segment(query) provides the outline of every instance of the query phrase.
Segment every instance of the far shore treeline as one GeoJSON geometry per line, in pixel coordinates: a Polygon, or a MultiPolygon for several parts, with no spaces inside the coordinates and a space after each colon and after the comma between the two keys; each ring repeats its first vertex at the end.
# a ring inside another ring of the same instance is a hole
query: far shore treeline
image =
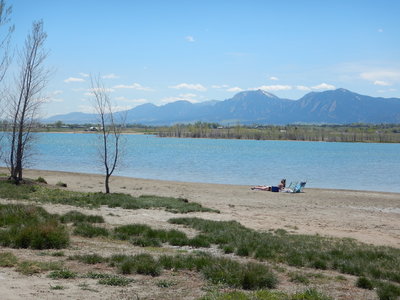
{"type": "MultiPolygon", "coordinates": [[[[126,133],[151,134],[161,137],[196,138],[237,139],[270,140],[318,141],[331,142],[362,142],[385,143],[400,143],[400,124],[360,124],[334,125],[330,124],[318,125],[304,125],[299,124],[285,125],[242,125],[238,124],[229,126],[225,126],[215,123],[196,122],[192,124],[178,124],[170,126],[149,126],[137,124],[126,124],[121,132],[126,133]]],[[[99,128],[98,124],[65,124],[61,122],[57,122],[52,124],[36,124],[34,131],[41,132],[96,132],[99,128]]],[[[6,125],[2,129],[6,131],[6,125]]]]}

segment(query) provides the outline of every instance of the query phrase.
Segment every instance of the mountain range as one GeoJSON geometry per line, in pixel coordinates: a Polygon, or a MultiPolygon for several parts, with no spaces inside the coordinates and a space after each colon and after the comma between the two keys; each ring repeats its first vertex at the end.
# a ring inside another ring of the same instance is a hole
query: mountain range
{"type": "MultiPolygon", "coordinates": [[[[284,99],[262,90],[255,90],[240,92],[233,97],[222,101],[210,101],[199,103],[193,103],[182,100],[159,106],[150,103],[144,104],[123,112],[117,112],[116,115],[125,114],[127,124],[160,125],[170,125],[178,123],[192,123],[198,121],[225,124],[287,124],[338,124],[361,123],[400,123],[400,98],[385,98],[362,95],[340,88],[340,89],[318,92],[311,92],[297,100],[284,99]]],[[[96,123],[97,115],[76,112],[63,115],[56,115],[43,120],[46,124],[61,121],[68,124],[75,124],[96,123]]]]}

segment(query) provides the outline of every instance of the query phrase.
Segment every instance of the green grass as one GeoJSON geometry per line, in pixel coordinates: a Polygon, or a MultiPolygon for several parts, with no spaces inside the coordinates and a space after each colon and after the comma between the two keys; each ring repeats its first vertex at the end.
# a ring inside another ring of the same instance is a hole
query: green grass
{"type": "Polygon", "coordinates": [[[63,223],[78,223],[82,222],[93,223],[103,223],[105,222],[103,217],[98,215],[86,215],[80,212],[76,211],[70,211],[60,217],[60,221],[63,223]]]}
{"type": "Polygon", "coordinates": [[[53,270],[54,271],[58,271],[62,269],[62,263],[58,262],[48,262],[28,261],[22,261],[17,264],[16,271],[21,273],[25,275],[32,275],[37,273],[41,273],[47,271],[53,270]]]}
{"type": "Polygon", "coordinates": [[[206,208],[195,202],[190,202],[186,199],[146,195],[135,197],[128,194],[116,193],[107,194],[101,193],[87,193],[70,191],[63,189],[50,188],[43,186],[31,184],[26,184],[16,185],[6,181],[0,181],[0,198],[31,200],[46,203],[54,203],[78,206],[79,207],[98,207],[102,205],[110,207],[120,207],[126,209],[146,209],[161,208],[174,213],[203,212],[219,212],[216,210],[206,208]]]}
{"type": "MultiPolygon", "coordinates": [[[[212,283],[217,284],[222,284],[230,287],[254,290],[264,288],[274,288],[277,284],[277,279],[273,272],[263,264],[255,263],[240,263],[231,259],[212,256],[202,252],[186,255],[179,254],[174,256],[170,255],[161,255],[158,259],[147,253],[138,254],[133,256],[123,255],[114,255],[109,258],[103,258],[96,255],[96,261],[109,262],[109,265],[117,268],[118,272],[124,274],[141,274],[155,277],[160,275],[164,269],[171,270],[192,270],[202,273],[205,278],[212,283]]],[[[98,279],[109,275],[98,273],[88,273],[87,277],[98,279]]],[[[86,263],[92,262],[77,256],[74,256],[70,259],[76,259],[86,263]]]]}
{"type": "Polygon", "coordinates": [[[63,270],[58,270],[51,272],[48,276],[49,278],[56,279],[73,279],[77,277],[77,273],[74,272],[67,269],[61,269],[63,270]]]}
{"type": "Polygon", "coordinates": [[[182,224],[198,230],[207,237],[209,242],[217,245],[227,253],[233,252],[237,255],[286,264],[297,267],[306,267],[318,269],[333,269],[345,274],[368,277],[376,279],[382,279],[400,283],[400,249],[388,247],[381,247],[364,244],[351,239],[328,238],[316,235],[305,235],[289,234],[283,231],[273,232],[259,232],[249,229],[234,221],[213,221],[196,218],[176,218],[169,221],[174,224],[182,224]]]}
{"type": "Polygon", "coordinates": [[[240,291],[235,291],[222,293],[218,291],[209,293],[197,300],[331,300],[333,299],[321,293],[314,289],[308,289],[303,292],[299,292],[291,295],[286,293],[276,291],[260,290],[251,293],[240,291]]]}
{"type": "Polygon", "coordinates": [[[0,205],[0,245],[5,247],[20,248],[45,249],[57,249],[64,248],[69,245],[69,236],[65,227],[59,222],[57,217],[46,212],[43,208],[29,205],[16,205],[12,204],[0,205]]]}
{"type": "Polygon", "coordinates": [[[102,236],[105,237],[109,236],[109,232],[107,229],[91,225],[90,223],[78,223],[75,228],[73,232],[73,234],[81,236],[90,238],[102,236]]]}
{"type": "Polygon", "coordinates": [[[78,255],[70,256],[69,259],[72,260],[77,260],[84,263],[89,264],[96,264],[101,263],[108,262],[108,259],[101,256],[97,254],[89,254],[85,255],[78,255]]]}
{"type": "Polygon", "coordinates": [[[3,252],[5,253],[0,253],[0,267],[12,267],[16,266],[18,261],[17,257],[13,254],[9,252],[3,252]]]}

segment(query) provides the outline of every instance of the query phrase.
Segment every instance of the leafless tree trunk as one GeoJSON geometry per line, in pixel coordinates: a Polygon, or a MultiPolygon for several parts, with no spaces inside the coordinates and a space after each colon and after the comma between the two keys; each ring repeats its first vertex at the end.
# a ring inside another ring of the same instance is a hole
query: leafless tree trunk
{"type": "Polygon", "coordinates": [[[4,78],[10,61],[9,50],[9,46],[11,35],[14,29],[14,26],[9,26],[6,30],[1,28],[5,26],[10,22],[10,16],[12,11],[12,7],[10,6],[7,7],[4,0],[0,0],[0,29],[2,30],[0,38],[0,83],[4,78]]]}
{"type": "Polygon", "coordinates": [[[49,71],[43,66],[48,53],[44,49],[44,45],[47,35],[43,30],[43,21],[33,22],[31,34],[26,39],[24,47],[20,55],[20,63],[19,61],[20,72],[16,79],[16,91],[10,97],[10,106],[8,110],[9,114],[8,118],[11,122],[10,149],[8,165],[10,169],[10,177],[17,185],[22,179],[23,168],[27,155],[26,151],[31,141],[31,131],[38,114],[38,110],[44,99],[41,96],[41,91],[46,87],[49,71]]]}
{"type": "Polygon", "coordinates": [[[98,116],[100,126],[99,131],[101,138],[99,155],[105,170],[105,192],[110,194],[109,180],[119,163],[121,152],[121,132],[124,122],[122,119],[117,125],[112,108],[112,104],[108,92],[100,78],[100,76],[94,77],[96,78],[91,77],[91,90],[94,96],[94,107],[98,116]]]}

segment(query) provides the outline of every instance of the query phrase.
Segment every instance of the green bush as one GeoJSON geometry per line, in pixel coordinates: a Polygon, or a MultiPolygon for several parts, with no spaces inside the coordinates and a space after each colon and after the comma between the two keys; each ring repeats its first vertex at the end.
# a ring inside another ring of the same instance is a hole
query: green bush
{"type": "Polygon", "coordinates": [[[133,280],[125,277],[114,275],[110,276],[109,276],[99,279],[98,283],[103,285],[118,286],[125,286],[132,282],[133,280]]]}
{"type": "Polygon", "coordinates": [[[380,300],[398,300],[400,297],[400,286],[392,284],[393,283],[383,282],[379,282],[377,285],[377,293],[380,300]]]}

